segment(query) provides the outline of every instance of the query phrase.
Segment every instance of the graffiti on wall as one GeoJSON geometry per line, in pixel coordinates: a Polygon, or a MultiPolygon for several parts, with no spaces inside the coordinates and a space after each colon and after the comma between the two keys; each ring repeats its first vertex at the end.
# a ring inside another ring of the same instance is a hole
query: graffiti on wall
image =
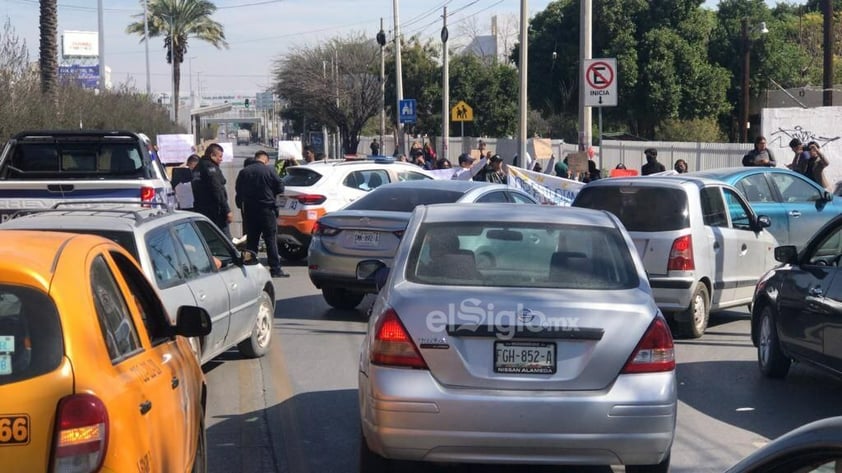
{"type": "Polygon", "coordinates": [[[794,138],[799,139],[802,143],[806,144],[812,141],[818,143],[821,149],[827,144],[838,140],[842,137],[838,136],[830,137],[818,134],[813,131],[800,126],[794,126],[790,129],[780,127],[775,131],[771,133],[767,140],[769,146],[779,148],[789,148],[789,142],[794,138]]]}

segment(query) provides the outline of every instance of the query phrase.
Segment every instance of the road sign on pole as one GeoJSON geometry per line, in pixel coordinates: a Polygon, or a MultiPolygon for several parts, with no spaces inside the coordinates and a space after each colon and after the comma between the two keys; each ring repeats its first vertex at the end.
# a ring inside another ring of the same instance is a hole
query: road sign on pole
{"type": "Polygon", "coordinates": [[[417,120],[416,99],[404,99],[399,102],[399,119],[400,123],[415,123],[417,120]]]}
{"type": "Polygon", "coordinates": [[[474,121],[473,109],[468,104],[463,101],[459,101],[451,110],[451,121],[455,122],[474,121]]]}
{"type": "Polygon", "coordinates": [[[585,60],[583,69],[585,90],[585,106],[594,107],[617,106],[617,71],[615,58],[609,58],[605,59],[591,59],[585,60]]]}

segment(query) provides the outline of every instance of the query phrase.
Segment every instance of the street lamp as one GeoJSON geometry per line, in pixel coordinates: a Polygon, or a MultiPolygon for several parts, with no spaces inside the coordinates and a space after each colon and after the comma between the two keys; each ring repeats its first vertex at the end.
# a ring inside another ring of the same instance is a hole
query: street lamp
{"type": "Polygon", "coordinates": [[[749,100],[750,57],[751,43],[750,33],[759,32],[761,35],[769,32],[765,22],[761,22],[750,30],[748,26],[748,18],[744,17],[741,21],[741,37],[743,57],[742,92],[742,103],[740,123],[740,141],[746,143],[748,140],[749,100]]]}
{"type": "Polygon", "coordinates": [[[381,16],[380,23],[380,30],[376,36],[376,40],[380,47],[380,87],[381,91],[380,114],[380,140],[381,154],[385,154],[385,146],[383,142],[383,139],[385,131],[385,67],[384,48],[386,44],[386,34],[383,28],[383,19],[381,16]]]}
{"type": "Polygon", "coordinates": [[[449,92],[449,56],[447,44],[449,37],[449,32],[447,26],[447,6],[443,6],[443,26],[441,32],[441,36],[443,52],[442,87],[443,94],[442,107],[442,147],[439,154],[444,158],[449,159],[449,101],[450,97],[449,92]]]}

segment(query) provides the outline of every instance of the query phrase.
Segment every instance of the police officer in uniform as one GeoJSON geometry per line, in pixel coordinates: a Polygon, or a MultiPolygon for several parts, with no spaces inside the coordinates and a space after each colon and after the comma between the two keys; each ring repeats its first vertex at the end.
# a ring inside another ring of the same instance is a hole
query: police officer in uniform
{"type": "Polygon", "coordinates": [[[226,188],[226,180],[219,166],[222,161],[223,149],[218,143],[212,143],[205,150],[204,155],[193,170],[191,186],[193,191],[194,203],[193,210],[206,216],[231,240],[231,235],[229,226],[233,219],[233,214],[229,206],[226,188]]]}
{"type": "Polygon", "coordinates": [[[265,151],[257,151],[255,155],[255,164],[243,168],[238,176],[235,187],[236,191],[236,201],[241,202],[245,218],[246,232],[247,239],[246,244],[247,249],[257,252],[261,235],[264,240],[268,258],[268,263],[272,277],[289,277],[289,274],[282,270],[277,245],[277,218],[276,195],[283,193],[284,187],[282,180],[277,174],[273,166],[268,166],[269,158],[265,151]]]}

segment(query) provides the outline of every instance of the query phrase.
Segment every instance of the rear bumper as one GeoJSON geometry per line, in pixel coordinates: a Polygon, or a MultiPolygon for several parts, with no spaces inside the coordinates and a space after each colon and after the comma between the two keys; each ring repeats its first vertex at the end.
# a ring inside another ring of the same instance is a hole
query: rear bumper
{"type": "Polygon", "coordinates": [[[689,307],[692,295],[695,290],[697,282],[694,278],[688,278],[650,277],[649,281],[656,304],[664,312],[677,312],[685,310],[689,307]]]}
{"type": "Polygon", "coordinates": [[[280,226],[279,224],[277,231],[277,238],[279,242],[283,242],[291,245],[308,247],[312,238],[311,233],[303,233],[295,226],[280,226]]]}
{"type": "Polygon", "coordinates": [[[284,241],[290,244],[301,246],[308,246],[316,221],[325,214],[324,208],[316,208],[314,209],[304,209],[299,211],[293,215],[279,215],[277,219],[278,231],[278,236],[279,240],[284,241]]]}
{"type": "Polygon", "coordinates": [[[677,396],[674,372],[621,375],[607,390],[560,393],[556,391],[515,391],[447,388],[438,384],[428,371],[370,366],[368,375],[359,373],[360,408],[363,432],[370,448],[388,458],[443,462],[520,463],[581,465],[640,464],[657,464],[668,455],[674,438],[677,396]]]}

